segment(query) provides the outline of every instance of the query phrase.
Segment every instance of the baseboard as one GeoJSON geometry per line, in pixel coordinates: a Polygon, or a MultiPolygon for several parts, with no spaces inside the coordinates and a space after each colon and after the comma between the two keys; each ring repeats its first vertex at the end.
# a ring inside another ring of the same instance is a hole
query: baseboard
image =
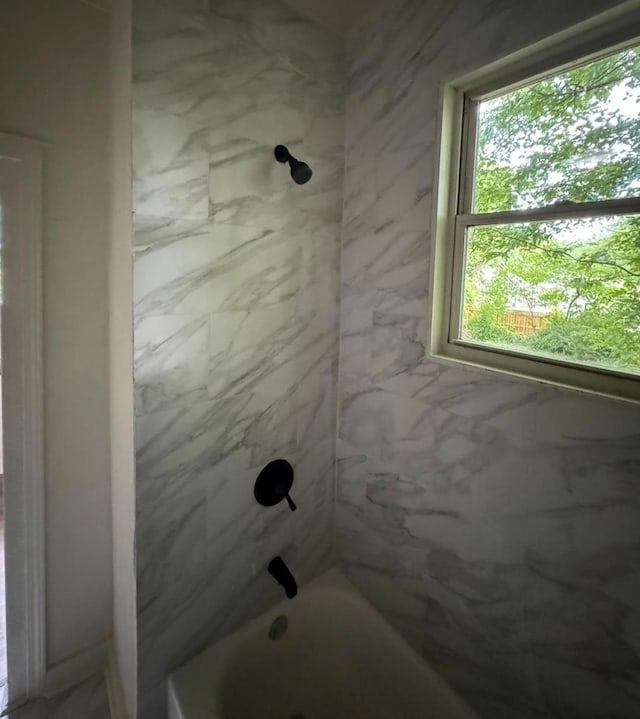
{"type": "Polygon", "coordinates": [[[72,687],[98,673],[103,673],[108,660],[109,642],[105,641],[80,652],[61,662],[52,666],[46,673],[43,693],[46,698],[50,698],[67,689],[72,687]]]}
{"type": "Polygon", "coordinates": [[[124,697],[115,650],[112,642],[110,642],[108,652],[108,657],[105,669],[105,680],[109,704],[111,719],[127,719],[124,697]]]}
{"type": "Polygon", "coordinates": [[[46,719],[47,715],[45,702],[42,700],[38,700],[13,709],[2,715],[3,719],[46,719]]]}
{"type": "Polygon", "coordinates": [[[61,693],[98,674],[104,675],[109,701],[111,719],[126,719],[121,687],[114,654],[110,642],[105,641],[91,647],[55,665],[48,670],[45,676],[45,684],[42,698],[14,708],[2,715],[4,719],[46,719],[47,714],[45,699],[49,699],[61,693]]]}

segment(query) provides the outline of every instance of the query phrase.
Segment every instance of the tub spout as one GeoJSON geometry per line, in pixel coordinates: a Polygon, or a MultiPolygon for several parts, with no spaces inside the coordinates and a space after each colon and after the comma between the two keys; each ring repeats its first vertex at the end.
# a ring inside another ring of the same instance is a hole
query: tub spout
{"type": "Polygon", "coordinates": [[[268,566],[268,571],[284,589],[287,597],[292,598],[297,595],[297,584],[293,576],[284,561],[280,556],[278,556],[271,560],[268,566]]]}

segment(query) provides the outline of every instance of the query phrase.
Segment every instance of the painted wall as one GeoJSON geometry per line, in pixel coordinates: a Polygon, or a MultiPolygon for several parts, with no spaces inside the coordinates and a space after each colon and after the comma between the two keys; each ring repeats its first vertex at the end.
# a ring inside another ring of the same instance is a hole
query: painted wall
{"type": "Polygon", "coordinates": [[[639,408],[432,363],[425,356],[434,156],[439,85],[444,80],[546,36],[615,3],[558,0],[519,4],[505,0],[391,1],[350,39],[342,283],[338,496],[338,551],[348,576],[485,718],[629,719],[640,716],[640,462],[640,412],[639,408]]]}
{"type": "Polygon", "coordinates": [[[76,0],[4,0],[0,6],[0,131],[27,136],[47,143],[44,162],[44,320],[46,527],[46,567],[47,655],[50,666],[110,636],[112,619],[111,512],[109,485],[108,369],[108,226],[107,141],[108,95],[108,16],[103,10],[76,0]]]}
{"type": "Polygon", "coordinates": [[[111,80],[110,177],[109,310],[110,366],[110,419],[111,481],[113,536],[113,654],[112,670],[119,676],[122,694],[118,699],[123,705],[119,715],[114,708],[113,715],[135,719],[137,708],[137,627],[136,582],[134,561],[135,535],[135,465],[134,432],[132,256],[133,223],[132,216],[131,96],[131,0],[113,0],[110,31],[111,80]]]}
{"type": "Polygon", "coordinates": [[[339,248],[343,177],[345,64],[341,48],[320,28],[276,0],[241,0],[207,3],[188,1],[134,0],[133,70],[135,257],[134,265],[138,623],[140,717],[164,716],[166,675],[210,640],[219,637],[281,597],[281,591],[266,571],[268,560],[280,553],[301,582],[331,563],[336,380],[338,345],[339,248]],[[262,465],[281,456],[291,460],[297,473],[293,494],[299,508],[294,515],[286,507],[260,508],[253,498],[253,483],[262,465]],[[283,142],[312,166],[314,177],[306,186],[295,186],[285,168],[274,160],[273,147],[283,142]]]}

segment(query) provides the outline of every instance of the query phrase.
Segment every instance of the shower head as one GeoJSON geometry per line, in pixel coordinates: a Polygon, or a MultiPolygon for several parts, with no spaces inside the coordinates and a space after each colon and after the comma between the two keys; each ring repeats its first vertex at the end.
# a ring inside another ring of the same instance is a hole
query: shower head
{"type": "Polygon", "coordinates": [[[283,145],[279,145],[275,147],[274,154],[277,161],[283,163],[288,162],[290,166],[290,173],[292,178],[296,184],[300,185],[304,184],[310,180],[312,176],[312,170],[307,164],[294,158],[290,153],[287,147],[283,145]]]}

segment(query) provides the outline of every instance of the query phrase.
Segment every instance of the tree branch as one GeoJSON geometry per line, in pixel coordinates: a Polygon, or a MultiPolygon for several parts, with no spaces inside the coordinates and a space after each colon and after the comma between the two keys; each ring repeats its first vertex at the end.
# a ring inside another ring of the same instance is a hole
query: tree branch
{"type": "Polygon", "coordinates": [[[546,248],[533,242],[517,238],[517,243],[528,247],[540,250],[545,253],[552,256],[564,256],[574,261],[582,264],[608,266],[618,269],[630,276],[640,278],[640,273],[636,273],[617,263],[603,260],[585,259],[573,256],[569,251],[558,248],[554,249],[546,248]]]}
{"type": "Polygon", "coordinates": [[[571,300],[567,308],[565,315],[565,319],[569,320],[571,311],[575,303],[581,296],[580,292],[577,292],[571,300]]]}

